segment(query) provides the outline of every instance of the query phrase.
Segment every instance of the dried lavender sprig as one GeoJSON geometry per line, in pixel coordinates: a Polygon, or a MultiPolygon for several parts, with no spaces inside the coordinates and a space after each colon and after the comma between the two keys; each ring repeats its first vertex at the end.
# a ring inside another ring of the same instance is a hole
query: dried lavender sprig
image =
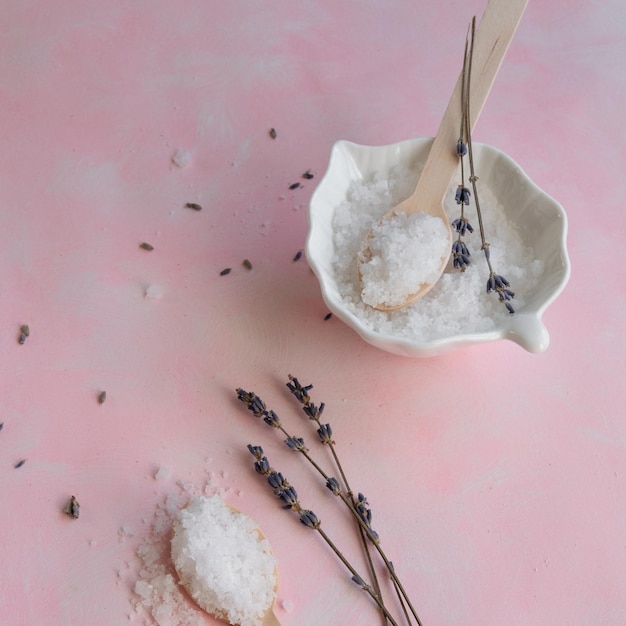
{"type": "MultiPolygon", "coordinates": [[[[304,441],[289,434],[274,411],[268,410],[264,401],[254,393],[238,388],[236,392],[238,397],[257,418],[262,418],[264,422],[283,432],[287,438],[285,442],[289,447],[301,453],[313,466],[327,482],[332,479],[315,461],[308,452],[308,448],[304,445],[304,441]]],[[[380,545],[378,534],[364,522],[362,515],[357,510],[352,492],[345,493],[340,489],[338,494],[358,523],[369,567],[379,595],[379,606],[383,606],[382,593],[376,577],[375,570],[365,536],[369,539],[376,549],[386,565],[390,563],[380,545]]],[[[318,410],[310,408],[312,404],[308,392],[313,386],[302,387],[298,382],[293,382],[296,397],[300,396],[309,407],[308,414],[311,419],[318,421],[324,407],[323,403],[318,410]]],[[[422,626],[419,618],[406,592],[394,572],[390,570],[390,575],[396,587],[406,602],[414,616],[418,626],[422,626]]],[[[267,468],[267,460],[259,457],[255,463],[256,472],[263,473],[267,468]]],[[[249,450],[253,455],[258,456],[258,451],[249,446],[249,450]]]]}
{"type": "Polygon", "coordinates": [[[327,544],[348,570],[353,579],[377,604],[390,624],[394,626],[399,626],[374,590],[365,581],[321,527],[321,522],[317,516],[312,510],[303,508],[300,504],[296,490],[284,477],[281,473],[273,469],[264,455],[261,447],[248,444],[248,448],[255,458],[255,470],[266,477],[268,483],[273,490],[275,495],[283,502],[283,508],[291,510],[298,514],[299,520],[305,526],[318,532],[327,544]],[[262,465],[263,471],[258,470],[262,465]]]}
{"type": "Polygon", "coordinates": [[[313,458],[309,453],[303,439],[294,436],[285,429],[278,415],[272,410],[268,410],[262,399],[253,392],[248,392],[239,387],[236,391],[239,400],[243,402],[256,418],[262,418],[265,423],[274,428],[282,432],[286,438],[284,442],[288,447],[301,453],[326,480],[330,477],[327,474],[323,469],[313,458]]]}
{"type": "Polygon", "coordinates": [[[303,410],[307,416],[317,424],[318,428],[317,432],[321,442],[329,447],[335,463],[349,495],[352,495],[352,490],[335,449],[335,443],[332,437],[332,430],[329,424],[322,424],[320,420],[326,404],[322,402],[318,407],[313,403],[308,392],[313,388],[312,384],[302,386],[298,379],[289,374],[289,382],[285,383],[289,390],[298,400],[302,405],[303,410]]]}
{"type": "MultiPolygon", "coordinates": [[[[284,442],[290,449],[300,452],[322,476],[326,481],[331,480],[329,476],[310,455],[303,439],[289,434],[283,426],[279,418],[275,412],[267,409],[265,402],[253,392],[248,392],[239,387],[236,391],[238,397],[257,418],[262,418],[265,423],[278,429],[286,435],[284,442]]],[[[298,398],[307,403],[307,415],[319,423],[319,417],[322,413],[324,408],[323,404],[317,407],[311,403],[307,393],[313,386],[301,387],[296,379],[293,388],[298,398]]],[[[359,524],[359,532],[369,568],[380,605],[384,605],[382,594],[366,537],[366,533],[359,524]]],[[[332,443],[332,430],[329,424],[324,424],[318,430],[318,435],[323,443],[332,443]]],[[[260,473],[267,470],[265,458],[258,457],[254,468],[260,473]]],[[[350,509],[353,515],[358,516],[354,508],[354,501],[350,494],[350,501],[344,500],[350,509]]],[[[250,452],[257,456],[251,448],[250,452]]],[[[344,479],[344,485],[348,482],[344,479]]]]}
{"type": "MultiPolygon", "coordinates": [[[[313,387],[312,383],[303,387],[296,377],[289,375],[289,381],[286,385],[291,392],[303,406],[304,413],[319,426],[318,435],[323,443],[327,443],[331,451],[346,488],[347,494],[340,491],[338,482],[335,478],[327,479],[327,486],[335,495],[339,495],[351,511],[359,524],[362,536],[364,532],[375,547],[388,569],[404,612],[406,613],[405,601],[418,624],[421,626],[421,622],[411,602],[409,597],[397,576],[381,546],[379,535],[371,526],[371,511],[364,496],[359,493],[356,501],[335,449],[335,443],[329,436],[326,442],[325,437],[328,431],[332,435],[329,424],[321,425],[320,418],[326,403],[322,402],[318,411],[311,399],[309,392],[313,387]]],[[[364,545],[377,590],[380,590],[366,543],[364,545]]]]}
{"type": "Polygon", "coordinates": [[[513,291],[508,288],[510,286],[507,280],[495,272],[491,264],[489,244],[486,239],[484,226],[476,182],[479,178],[475,175],[470,122],[470,95],[471,75],[476,18],[474,16],[471,23],[471,44],[464,60],[464,74],[467,65],[467,87],[463,104],[463,116],[467,141],[470,175],[469,179],[474,193],[474,200],[478,217],[481,240],[481,245],[489,271],[489,275],[487,283],[487,293],[495,292],[498,296],[499,301],[503,303],[510,314],[514,314],[515,310],[511,302],[515,295],[513,291]]]}
{"type": "MultiPolygon", "coordinates": [[[[309,419],[315,422],[318,427],[317,434],[322,444],[329,447],[336,466],[344,483],[350,503],[345,503],[353,510],[355,502],[351,488],[336,451],[334,441],[332,437],[332,429],[329,423],[323,424],[320,420],[326,404],[322,402],[318,408],[312,401],[308,391],[314,388],[312,384],[303,386],[297,378],[289,374],[286,386],[292,394],[302,405],[303,410],[309,419]]],[[[366,532],[357,521],[359,533],[364,553],[372,579],[375,592],[382,601],[382,592],[367,539],[366,532]]],[[[327,487],[330,481],[334,481],[338,489],[339,484],[335,478],[327,479],[327,487]]]]}
{"type": "MultiPolygon", "coordinates": [[[[465,214],[465,206],[470,204],[471,191],[466,187],[465,176],[465,169],[464,158],[467,154],[468,150],[464,120],[462,115],[458,141],[456,147],[456,153],[460,160],[461,176],[461,182],[458,186],[455,195],[455,201],[460,207],[460,217],[454,220],[451,224],[452,228],[456,231],[457,237],[452,246],[453,267],[464,272],[471,262],[471,255],[463,239],[467,232],[472,233],[473,229],[465,214]]],[[[466,82],[466,64],[469,35],[466,37],[462,77],[461,94],[462,104],[464,101],[467,87],[466,82]]]]}

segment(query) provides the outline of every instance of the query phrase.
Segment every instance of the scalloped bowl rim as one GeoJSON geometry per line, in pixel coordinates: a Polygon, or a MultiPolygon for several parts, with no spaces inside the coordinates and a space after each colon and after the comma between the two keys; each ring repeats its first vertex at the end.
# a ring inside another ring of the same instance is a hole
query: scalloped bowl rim
{"type": "Polygon", "coordinates": [[[571,271],[566,242],[568,226],[565,210],[556,200],[536,185],[519,165],[507,154],[488,144],[473,142],[477,163],[481,158],[500,165],[517,174],[526,194],[538,201],[542,211],[553,218],[550,226],[554,232],[554,245],[543,276],[551,280],[541,288],[541,293],[514,315],[505,317],[502,324],[489,331],[462,334],[425,341],[386,334],[372,329],[353,313],[345,308],[329,267],[334,249],[332,241],[332,216],[338,203],[345,199],[345,194],[351,182],[380,169],[385,165],[414,160],[420,151],[426,155],[433,138],[415,138],[381,146],[368,146],[340,139],[332,147],[328,167],[311,197],[308,214],[309,226],[305,249],[307,261],[319,281],[323,299],[331,312],[351,327],[368,343],[388,352],[409,357],[435,356],[466,346],[506,339],[514,341],[530,352],[544,352],[551,341],[542,320],[543,313],[565,288],[571,271]]]}

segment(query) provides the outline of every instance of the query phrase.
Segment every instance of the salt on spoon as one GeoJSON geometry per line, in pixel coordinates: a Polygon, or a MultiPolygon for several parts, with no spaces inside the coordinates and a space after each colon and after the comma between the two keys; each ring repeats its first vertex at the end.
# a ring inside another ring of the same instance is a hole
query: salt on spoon
{"type": "Polygon", "coordinates": [[[281,626],[273,611],[277,588],[276,559],[271,550],[270,544],[256,524],[251,518],[224,502],[219,495],[193,498],[181,512],[179,517],[174,523],[174,531],[171,543],[172,560],[182,585],[197,604],[209,614],[234,626],[281,626]]]}
{"type": "MultiPolygon", "coordinates": [[[[425,295],[435,284],[445,269],[450,255],[452,235],[443,204],[444,198],[458,167],[459,161],[456,151],[462,120],[462,101],[463,71],[457,82],[414,192],[411,196],[385,214],[366,236],[357,260],[363,301],[378,310],[388,311],[403,308],[425,295]],[[395,284],[389,286],[390,274],[395,274],[395,284]],[[414,267],[406,267],[406,263],[412,259],[414,267]],[[406,234],[402,230],[408,230],[410,246],[406,234]],[[429,241],[432,236],[438,241],[429,241]]],[[[473,50],[469,129],[473,129],[488,96],[503,59],[529,0],[490,0],[477,30],[473,50]]]]}

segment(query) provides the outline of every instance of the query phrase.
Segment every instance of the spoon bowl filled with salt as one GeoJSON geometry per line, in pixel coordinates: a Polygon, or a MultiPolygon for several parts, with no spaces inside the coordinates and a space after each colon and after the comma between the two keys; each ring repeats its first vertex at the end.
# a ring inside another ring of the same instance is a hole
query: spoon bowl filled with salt
{"type": "Polygon", "coordinates": [[[174,524],[174,531],[171,543],[172,560],[182,585],[201,609],[232,626],[281,626],[273,611],[277,588],[277,564],[268,541],[256,524],[251,518],[224,502],[219,495],[193,498],[181,512],[174,524]]]}

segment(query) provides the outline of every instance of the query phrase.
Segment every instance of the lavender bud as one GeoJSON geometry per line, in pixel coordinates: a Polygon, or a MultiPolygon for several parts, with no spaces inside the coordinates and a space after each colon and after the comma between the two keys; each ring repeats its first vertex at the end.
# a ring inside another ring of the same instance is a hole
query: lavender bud
{"type": "Polygon", "coordinates": [[[313,511],[309,510],[304,510],[300,512],[300,521],[306,526],[312,529],[316,529],[320,527],[321,523],[313,511]]]}
{"type": "Polygon", "coordinates": [[[329,477],[326,483],[327,488],[335,495],[339,494],[341,490],[339,482],[336,478],[332,477],[329,477]]]}
{"type": "Polygon", "coordinates": [[[266,411],[263,418],[264,422],[273,427],[277,428],[281,426],[280,420],[277,415],[273,410],[269,410],[271,411],[266,411]]]}
{"type": "Polygon", "coordinates": [[[317,431],[319,437],[321,442],[326,445],[334,443],[332,439],[332,430],[330,424],[321,424],[317,431]]]}
{"type": "Polygon", "coordinates": [[[254,446],[250,444],[249,443],[247,447],[250,452],[256,459],[260,459],[263,455],[263,450],[261,446],[254,446]]]}
{"type": "Polygon", "coordinates": [[[457,156],[462,157],[466,155],[467,153],[467,145],[461,140],[459,140],[457,144],[456,150],[457,156]]]}
{"type": "Polygon", "coordinates": [[[275,471],[271,471],[267,476],[267,481],[270,486],[276,491],[274,492],[279,492],[289,487],[288,483],[283,477],[282,473],[275,471]]]}
{"type": "Polygon", "coordinates": [[[263,456],[259,460],[255,461],[254,466],[256,472],[264,476],[268,476],[271,470],[268,459],[263,456]]]}
{"type": "Polygon", "coordinates": [[[300,451],[307,451],[307,449],[302,438],[294,437],[289,436],[284,442],[290,449],[300,451]]]}
{"type": "Polygon", "coordinates": [[[283,508],[290,509],[298,505],[298,496],[296,490],[290,486],[276,494],[285,503],[283,508]]]}
{"type": "Polygon", "coordinates": [[[509,301],[505,302],[505,306],[510,314],[514,314],[515,312],[515,311],[512,305],[508,302],[509,301]]]}

